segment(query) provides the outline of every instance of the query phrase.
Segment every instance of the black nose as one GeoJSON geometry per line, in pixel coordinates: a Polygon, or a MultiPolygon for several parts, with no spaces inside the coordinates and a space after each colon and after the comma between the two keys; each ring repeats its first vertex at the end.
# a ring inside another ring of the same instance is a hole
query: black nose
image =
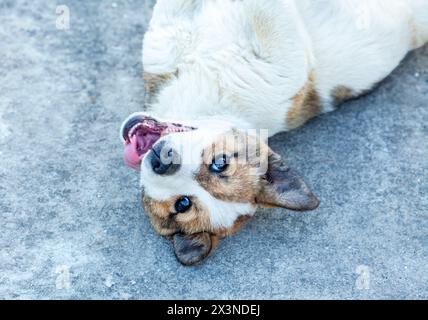
{"type": "Polygon", "coordinates": [[[156,174],[163,175],[171,175],[178,171],[180,167],[180,156],[175,150],[171,148],[166,145],[165,141],[161,141],[155,145],[152,149],[150,156],[150,162],[153,170],[156,174]]]}

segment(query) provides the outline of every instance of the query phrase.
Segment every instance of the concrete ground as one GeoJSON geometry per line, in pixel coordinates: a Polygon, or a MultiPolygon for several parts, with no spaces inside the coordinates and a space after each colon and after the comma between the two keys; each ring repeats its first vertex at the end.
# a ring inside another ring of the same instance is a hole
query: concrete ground
{"type": "Polygon", "coordinates": [[[322,116],[299,130],[277,136],[271,142],[273,149],[283,155],[312,185],[322,202],[320,209],[311,213],[294,213],[283,210],[264,210],[237,235],[224,241],[218,251],[203,265],[186,269],[176,261],[170,244],[152,230],[139,202],[138,175],[122,165],[122,146],[118,138],[118,130],[122,120],[130,113],[141,109],[143,105],[142,67],[140,62],[142,37],[148,21],[152,1],[135,0],[117,1],[61,1],[71,9],[70,30],[56,30],[56,1],[1,0],[0,8],[0,298],[27,299],[165,299],[170,298],[235,299],[319,299],[428,298],[428,46],[409,55],[399,68],[371,94],[343,106],[336,112],[322,116]]]}

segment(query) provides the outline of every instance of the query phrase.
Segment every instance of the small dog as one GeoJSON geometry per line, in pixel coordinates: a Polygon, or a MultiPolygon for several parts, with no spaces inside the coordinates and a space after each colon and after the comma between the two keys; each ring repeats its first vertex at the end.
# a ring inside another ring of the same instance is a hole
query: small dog
{"type": "Polygon", "coordinates": [[[143,204],[156,232],[172,239],[178,260],[185,265],[193,265],[205,259],[217,246],[221,238],[235,233],[255,212],[259,206],[285,208],[295,210],[311,210],[318,207],[319,201],[304,182],[267,146],[267,137],[296,128],[319,114],[331,111],[341,102],[356,97],[370,89],[389,74],[410,50],[420,47],[428,41],[428,1],[423,0],[157,0],[150,25],[144,39],[143,58],[147,112],[134,113],[122,124],[121,135],[125,144],[125,163],[141,172],[141,185],[144,190],[143,204]]]}

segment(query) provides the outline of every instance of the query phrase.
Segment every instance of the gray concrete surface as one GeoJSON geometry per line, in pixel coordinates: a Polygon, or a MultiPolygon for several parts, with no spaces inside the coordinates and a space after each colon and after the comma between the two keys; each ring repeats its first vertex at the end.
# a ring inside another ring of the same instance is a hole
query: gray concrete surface
{"type": "Polygon", "coordinates": [[[68,31],[57,30],[55,26],[57,1],[0,0],[0,298],[142,299],[191,298],[216,299],[224,298],[317,299],[428,298],[428,46],[410,55],[396,71],[373,93],[343,106],[338,111],[318,118],[300,130],[275,137],[270,144],[311,182],[322,202],[319,211],[303,214],[277,210],[263,211],[238,235],[223,242],[217,253],[203,265],[192,268],[182,267],[175,259],[170,244],[153,232],[140,205],[137,174],[122,165],[122,147],[118,139],[118,129],[122,120],[131,112],[142,109],[143,100],[140,55],[142,36],[147,24],[151,3],[136,0],[118,1],[61,1],[71,9],[71,25],[68,31]]]}

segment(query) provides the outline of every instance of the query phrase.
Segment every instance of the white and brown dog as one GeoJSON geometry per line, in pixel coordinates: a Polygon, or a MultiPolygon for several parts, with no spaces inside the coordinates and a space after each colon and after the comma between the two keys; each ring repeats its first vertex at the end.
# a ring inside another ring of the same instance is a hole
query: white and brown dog
{"type": "Polygon", "coordinates": [[[298,127],[317,115],[334,110],[337,104],[367,91],[389,74],[410,50],[421,46],[428,41],[428,0],[166,0],[157,0],[150,26],[144,38],[143,57],[147,112],[133,114],[122,124],[121,135],[125,143],[125,163],[141,172],[141,184],[144,191],[143,203],[156,232],[173,239],[175,252],[180,262],[191,265],[201,261],[211,253],[222,237],[233,234],[261,206],[276,206],[296,210],[314,210],[320,203],[307,186],[267,145],[268,136],[298,127]],[[260,129],[269,129],[269,134],[262,138],[260,129]]]}

